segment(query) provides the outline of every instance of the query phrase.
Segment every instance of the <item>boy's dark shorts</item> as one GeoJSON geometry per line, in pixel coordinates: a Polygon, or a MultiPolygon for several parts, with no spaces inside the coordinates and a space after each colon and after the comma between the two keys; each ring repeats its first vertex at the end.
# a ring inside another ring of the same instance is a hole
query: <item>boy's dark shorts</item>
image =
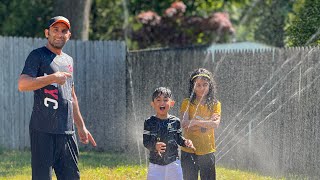
{"type": "Polygon", "coordinates": [[[51,180],[52,176],[52,169],[54,169],[56,175],[58,180],[73,180],[80,179],[80,174],[78,166],[78,160],[79,150],[77,145],[76,138],[75,134],[53,134],[41,132],[33,129],[29,129],[30,134],[31,154],[32,176],[32,180],[51,180]]]}

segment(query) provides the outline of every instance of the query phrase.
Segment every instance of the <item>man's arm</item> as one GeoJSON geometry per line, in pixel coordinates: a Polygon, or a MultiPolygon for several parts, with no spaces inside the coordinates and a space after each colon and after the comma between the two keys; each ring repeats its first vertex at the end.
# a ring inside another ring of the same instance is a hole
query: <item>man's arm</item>
{"type": "Polygon", "coordinates": [[[59,83],[57,84],[63,85],[68,77],[72,77],[70,73],[62,72],[57,72],[46,76],[36,77],[32,77],[28,75],[24,74],[20,75],[18,82],[18,90],[21,91],[31,91],[36,90],[51,84],[54,83],[59,83]]]}
{"type": "Polygon", "coordinates": [[[21,74],[18,81],[18,90],[21,91],[31,91],[39,89],[48,85],[54,83],[54,79],[53,75],[37,77],[35,78],[25,74],[21,74]]]}
{"type": "Polygon", "coordinates": [[[79,138],[80,136],[80,141],[85,144],[88,144],[89,142],[94,146],[96,146],[96,143],[90,132],[88,131],[86,127],[79,108],[77,97],[75,93],[74,87],[72,87],[73,106],[73,111],[74,119],[78,132],[79,138]]]}

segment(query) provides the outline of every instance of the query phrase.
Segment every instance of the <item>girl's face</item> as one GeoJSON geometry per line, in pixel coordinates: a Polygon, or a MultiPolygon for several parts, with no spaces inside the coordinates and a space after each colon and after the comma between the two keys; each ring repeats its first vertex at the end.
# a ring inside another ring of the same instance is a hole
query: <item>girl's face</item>
{"type": "Polygon", "coordinates": [[[196,95],[196,99],[198,99],[198,100],[202,98],[208,94],[209,90],[209,81],[205,78],[198,77],[195,79],[194,86],[194,92],[196,95]]]}
{"type": "Polygon", "coordinates": [[[166,119],[168,117],[168,113],[171,107],[173,107],[174,103],[174,102],[171,98],[167,97],[163,96],[165,95],[161,95],[156,98],[155,98],[151,104],[154,109],[156,112],[156,116],[161,119],[166,119]]]}

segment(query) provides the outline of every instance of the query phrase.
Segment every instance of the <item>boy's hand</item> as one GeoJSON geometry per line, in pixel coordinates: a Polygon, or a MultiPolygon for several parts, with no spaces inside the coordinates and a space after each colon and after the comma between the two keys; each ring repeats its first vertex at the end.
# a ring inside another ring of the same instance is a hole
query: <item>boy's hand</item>
{"type": "Polygon", "coordinates": [[[196,149],[193,144],[191,140],[190,139],[186,139],[184,143],[185,143],[186,147],[191,148],[194,152],[196,149]]]}
{"type": "Polygon", "coordinates": [[[157,142],[156,145],[156,151],[157,151],[159,156],[161,157],[162,156],[161,153],[164,153],[166,149],[166,144],[162,142],[157,142]]]}

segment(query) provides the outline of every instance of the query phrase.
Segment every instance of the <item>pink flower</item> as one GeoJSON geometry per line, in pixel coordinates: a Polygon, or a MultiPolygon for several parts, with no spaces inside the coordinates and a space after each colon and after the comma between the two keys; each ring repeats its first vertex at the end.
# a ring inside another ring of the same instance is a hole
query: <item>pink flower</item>
{"type": "Polygon", "coordinates": [[[172,2],[171,7],[176,9],[178,11],[184,13],[186,10],[186,5],[181,1],[177,1],[173,3],[172,2]]]}
{"type": "Polygon", "coordinates": [[[145,12],[141,12],[137,17],[139,22],[143,23],[141,24],[146,24],[155,25],[159,24],[161,20],[161,17],[156,13],[152,11],[147,11],[145,12]]]}

